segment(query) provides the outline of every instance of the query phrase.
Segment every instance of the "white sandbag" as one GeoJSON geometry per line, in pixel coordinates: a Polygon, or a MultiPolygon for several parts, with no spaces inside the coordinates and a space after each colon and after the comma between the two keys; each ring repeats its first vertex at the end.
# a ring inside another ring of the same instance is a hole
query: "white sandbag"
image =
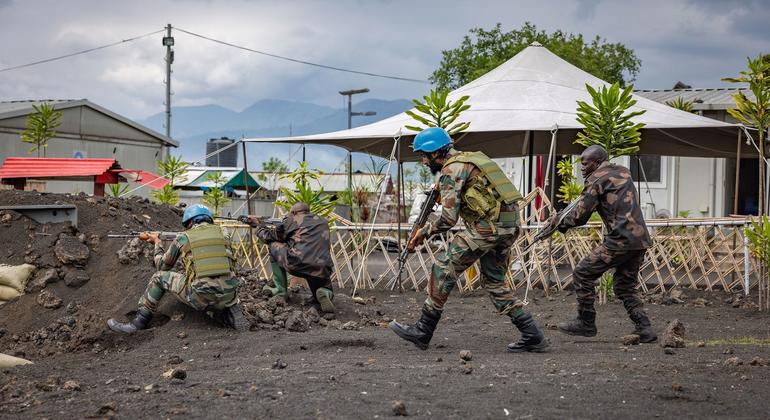
{"type": "Polygon", "coordinates": [[[0,369],[5,368],[14,367],[14,366],[31,364],[34,363],[28,360],[0,353],[0,369]]]}
{"type": "Polygon", "coordinates": [[[0,301],[7,301],[15,298],[21,295],[19,291],[12,287],[1,285],[0,286],[0,301]]]}
{"type": "Polygon", "coordinates": [[[13,288],[22,293],[31,274],[36,268],[34,265],[28,264],[17,265],[19,266],[0,265],[0,285],[8,286],[13,288]]]}

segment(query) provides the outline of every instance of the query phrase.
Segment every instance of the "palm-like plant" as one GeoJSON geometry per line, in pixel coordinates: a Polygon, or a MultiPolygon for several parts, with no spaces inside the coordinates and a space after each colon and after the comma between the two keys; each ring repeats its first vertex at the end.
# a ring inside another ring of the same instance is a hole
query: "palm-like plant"
{"type": "Polygon", "coordinates": [[[128,190],[128,185],[126,184],[107,184],[109,189],[109,192],[111,196],[117,198],[121,196],[127,192],[128,190]]]}
{"type": "Polygon", "coordinates": [[[299,162],[299,167],[292,172],[281,177],[283,179],[288,179],[295,185],[292,191],[284,186],[279,188],[285,198],[274,203],[288,212],[295,203],[304,202],[308,204],[312,213],[327,218],[333,213],[337,200],[332,198],[326,194],[319,181],[320,171],[308,168],[307,162],[299,162]],[[315,192],[311,186],[311,181],[316,182],[319,187],[315,192]]]}
{"type": "Polygon", "coordinates": [[[179,200],[179,196],[178,192],[174,189],[172,185],[169,183],[162,188],[157,190],[152,191],[151,195],[152,194],[158,204],[172,205],[172,206],[177,204],[179,200]]]}
{"type": "Polygon", "coordinates": [[[37,151],[37,157],[40,157],[40,151],[43,150],[43,156],[45,156],[45,150],[48,145],[48,140],[55,137],[56,133],[55,129],[61,125],[60,118],[63,112],[54,110],[53,106],[48,103],[43,103],[39,105],[33,105],[33,109],[37,112],[28,116],[26,128],[21,134],[21,141],[34,145],[29,149],[29,153],[37,151]]]}
{"type": "Polygon", "coordinates": [[[585,127],[577,136],[576,142],[586,147],[599,144],[607,150],[610,158],[633,154],[639,150],[638,143],[642,137],[639,130],[646,125],[642,123],[635,123],[631,120],[647,111],[625,112],[638,102],[632,98],[633,85],[621,90],[619,84],[615,83],[609,87],[603,86],[597,90],[586,84],[586,88],[592,98],[592,105],[582,101],[578,101],[577,120],[585,127]]]}
{"type": "Polygon", "coordinates": [[[749,100],[745,94],[740,91],[732,96],[736,103],[736,108],[726,110],[730,115],[743,124],[756,128],[758,132],[758,146],[760,154],[759,165],[759,215],[766,215],[765,202],[766,187],[765,182],[765,174],[766,162],[762,159],[766,156],[765,149],[765,134],[770,124],[770,57],[760,54],[756,60],[747,57],[748,70],[740,72],[740,76],[736,78],[722,78],[723,81],[735,83],[748,83],[751,91],[754,95],[754,100],[749,100]]]}
{"type": "Polygon", "coordinates": [[[430,127],[440,127],[446,129],[451,136],[465,130],[470,126],[470,122],[456,122],[462,112],[470,108],[470,105],[464,103],[469,99],[469,96],[463,96],[454,102],[446,100],[449,92],[446,90],[431,90],[430,94],[423,97],[425,102],[422,102],[417,99],[412,99],[417,112],[409,111],[405,113],[426,127],[406,125],[405,128],[418,132],[430,127]]]}
{"type": "Polygon", "coordinates": [[[681,97],[676,98],[665,102],[665,104],[679,110],[692,113],[694,109],[693,107],[696,101],[688,101],[681,97]]]}
{"type": "Polygon", "coordinates": [[[562,203],[569,203],[579,196],[583,190],[583,186],[578,183],[576,178],[574,175],[574,164],[569,157],[566,157],[558,162],[557,163],[557,172],[562,180],[562,185],[559,186],[557,197],[562,203]]]}
{"type": "Polygon", "coordinates": [[[213,209],[214,215],[219,215],[221,209],[230,201],[222,189],[222,187],[226,182],[226,180],[220,171],[216,171],[207,175],[207,180],[214,184],[213,186],[204,192],[203,199],[204,203],[213,209]]]}

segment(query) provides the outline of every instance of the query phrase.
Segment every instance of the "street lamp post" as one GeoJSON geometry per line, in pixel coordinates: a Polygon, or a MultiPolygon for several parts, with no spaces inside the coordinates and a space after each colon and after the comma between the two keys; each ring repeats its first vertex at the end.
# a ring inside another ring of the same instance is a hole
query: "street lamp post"
{"type": "MultiPolygon", "coordinates": [[[[368,88],[364,88],[362,89],[355,89],[338,92],[343,96],[347,96],[348,100],[347,120],[348,122],[347,127],[348,129],[352,128],[352,116],[371,116],[376,115],[376,112],[371,111],[363,112],[352,112],[352,95],[370,92],[368,88]]],[[[349,151],[348,158],[348,188],[352,195],[352,152],[349,151]]]]}

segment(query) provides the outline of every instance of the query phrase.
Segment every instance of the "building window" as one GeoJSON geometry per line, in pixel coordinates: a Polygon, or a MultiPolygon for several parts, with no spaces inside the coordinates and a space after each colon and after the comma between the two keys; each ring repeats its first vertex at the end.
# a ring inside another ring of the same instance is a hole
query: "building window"
{"type": "Polygon", "coordinates": [[[662,156],[629,156],[630,162],[629,168],[631,172],[633,180],[637,182],[660,183],[662,182],[662,156]]]}

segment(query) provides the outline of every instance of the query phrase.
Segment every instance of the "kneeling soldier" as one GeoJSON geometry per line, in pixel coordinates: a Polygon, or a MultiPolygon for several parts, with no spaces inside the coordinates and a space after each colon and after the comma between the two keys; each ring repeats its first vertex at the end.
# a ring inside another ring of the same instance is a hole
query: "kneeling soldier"
{"type": "Polygon", "coordinates": [[[140,239],[155,244],[154,263],[158,271],[152,276],[140,301],[138,310],[134,319],[126,323],[121,323],[112,318],[107,321],[109,328],[117,332],[130,333],[146,328],[164,295],[169,292],[183,303],[197,310],[205,311],[224,326],[241,330],[248,329],[249,324],[241,311],[237,294],[239,280],[234,273],[235,265],[229,239],[220,227],[213,224],[213,217],[209,209],[201,205],[192,205],[186,209],[182,217],[182,223],[185,229],[171,244],[168,250],[164,250],[157,233],[145,232],[140,235],[140,239]],[[180,257],[185,273],[171,271],[180,257]]]}
{"type": "Polygon", "coordinates": [[[322,217],[311,213],[308,203],[300,202],[293,205],[289,213],[280,223],[274,224],[263,223],[261,218],[253,216],[246,217],[241,220],[258,229],[256,234],[258,238],[268,244],[271,261],[274,287],[265,286],[265,290],[274,296],[287,296],[287,274],[306,279],[314,298],[325,313],[335,313],[331,277],[333,270],[333,262],[331,256],[330,233],[328,221],[322,217]]]}

